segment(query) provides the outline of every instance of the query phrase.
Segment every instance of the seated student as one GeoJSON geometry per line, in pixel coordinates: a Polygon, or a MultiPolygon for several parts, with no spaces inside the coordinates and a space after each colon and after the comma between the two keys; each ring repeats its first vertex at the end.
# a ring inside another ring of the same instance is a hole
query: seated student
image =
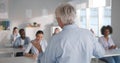
{"type": "Polygon", "coordinates": [[[21,48],[25,47],[29,44],[30,40],[29,37],[26,37],[24,29],[20,29],[19,31],[20,37],[18,37],[15,41],[13,45],[14,48],[21,48]]]}
{"type": "MultiPolygon", "coordinates": [[[[114,43],[112,39],[109,35],[112,34],[112,27],[108,25],[109,26],[103,26],[101,30],[101,33],[103,36],[99,38],[99,42],[101,43],[105,50],[107,50],[116,49],[117,47],[114,43]]],[[[108,63],[120,63],[120,57],[118,56],[114,56],[110,57],[105,57],[100,59],[108,63]]]]}
{"type": "Polygon", "coordinates": [[[14,27],[13,30],[11,37],[11,44],[13,44],[17,37],[18,38],[19,37],[18,28],[16,27],[14,27]]]}
{"type": "MultiPolygon", "coordinates": [[[[27,47],[30,42],[30,41],[29,37],[26,37],[24,29],[20,29],[19,31],[20,37],[17,38],[13,44],[13,47],[16,48],[20,48],[25,49],[27,47]]],[[[17,53],[16,56],[23,56],[23,52],[19,52],[21,53],[17,53]]]]}
{"type": "Polygon", "coordinates": [[[45,51],[45,50],[47,46],[47,42],[44,40],[43,39],[43,33],[44,35],[43,31],[40,30],[36,32],[36,38],[35,39],[30,42],[32,43],[29,43],[29,44],[24,53],[25,53],[25,56],[30,57],[37,59],[38,55],[45,51]],[[39,47],[41,51],[39,52],[37,48],[36,47],[36,46],[40,46],[39,47]],[[31,53],[28,52],[32,51],[31,52],[31,53]]]}
{"type": "Polygon", "coordinates": [[[59,28],[55,28],[53,35],[54,35],[60,32],[60,29],[59,28]]]}

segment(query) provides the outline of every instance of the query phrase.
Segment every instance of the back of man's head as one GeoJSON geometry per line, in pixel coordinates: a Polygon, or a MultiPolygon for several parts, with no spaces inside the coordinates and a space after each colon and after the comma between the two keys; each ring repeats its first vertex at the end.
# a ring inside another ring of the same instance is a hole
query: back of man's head
{"type": "Polygon", "coordinates": [[[59,5],[56,9],[55,11],[56,17],[59,17],[64,25],[73,24],[76,16],[76,10],[72,5],[68,3],[66,3],[59,5]]]}

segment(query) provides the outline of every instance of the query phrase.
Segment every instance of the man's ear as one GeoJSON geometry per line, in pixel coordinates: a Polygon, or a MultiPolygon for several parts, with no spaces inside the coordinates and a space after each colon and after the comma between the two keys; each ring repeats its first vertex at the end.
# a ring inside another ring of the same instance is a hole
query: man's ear
{"type": "Polygon", "coordinates": [[[61,18],[58,17],[57,20],[58,24],[62,29],[64,25],[61,19],[61,18]]]}

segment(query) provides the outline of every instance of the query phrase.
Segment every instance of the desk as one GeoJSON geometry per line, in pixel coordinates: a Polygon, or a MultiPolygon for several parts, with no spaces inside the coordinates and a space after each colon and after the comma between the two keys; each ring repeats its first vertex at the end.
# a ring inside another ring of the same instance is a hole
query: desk
{"type": "Polygon", "coordinates": [[[14,57],[16,53],[19,52],[23,52],[24,50],[25,49],[15,48],[0,48],[0,53],[12,53],[12,54],[14,57]]]}
{"type": "Polygon", "coordinates": [[[12,57],[10,58],[0,58],[0,63],[37,63],[37,61],[31,58],[25,57],[12,57]]]}
{"type": "MultiPolygon", "coordinates": [[[[105,55],[102,57],[106,57],[115,56],[120,56],[120,49],[112,49],[114,50],[109,50],[105,51],[105,55]]],[[[97,63],[98,63],[98,60],[100,59],[96,58],[96,62],[97,63]]],[[[91,58],[95,58],[94,56],[91,58]]]]}
{"type": "Polygon", "coordinates": [[[0,48],[0,52],[16,52],[14,53],[19,52],[23,52],[25,50],[18,48],[0,48]]]}
{"type": "MultiPolygon", "coordinates": [[[[113,50],[109,50],[105,51],[105,55],[102,57],[106,57],[115,56],[120,56],[120,49],[115,49],[113,50]]],[[[92,58],[97,58],[93,56],[92,56],[92,58]]]]}
{"type": "Polygon", "coordinates": [[[8,43],[3,45],[5,46],[3,47],[8,48],[12,48],[13,47],[12,44],[8,43]]]}
{"type": "Polygon", "coordinates": [[[120,56],[120,49],[115,49],[113,50],[107,50],[105,56],[103,57],[115,56],[120,56]]]}

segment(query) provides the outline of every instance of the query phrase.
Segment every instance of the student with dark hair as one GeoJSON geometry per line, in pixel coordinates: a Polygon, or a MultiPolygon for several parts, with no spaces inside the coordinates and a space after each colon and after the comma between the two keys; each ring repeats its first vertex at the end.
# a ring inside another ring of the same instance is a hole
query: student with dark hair
{"type": "Polygon", "coordinates": [[[36,32],[36,38],[35,39],[31,41],[31,44],[30,42],[24,53],[25,56],[35,58],[33,59],[37,59],[37,58],[40,53],[41,57],[42,55],[45,50],[47,46],[47,44],[46,40],[43,39],[43,35],[44,35],[43,31],[40,30],[36,32]],[[36,46],[39,47],[40,52],[39,50],[38,52],[38,48],[37,50],[36,46]],[[31,49],[31,53],[29,53],[30,51],[31,49]]]}
{"type": "MultiPolygon", "coordinates": [[[[29,37],[26,37],[25,32],[25,30],[24,29],[20,29],[19,31],[20,37],[17,38],[13,44],[14,49],[15,48],[18,48],[25,49],[28,45],[30,42],[30,41],[29,37]]],[[[23,56],[23,52],[18,52],[17,51],[16,56],[23,56]]]]}
{"type": "Polygon", "coordinates": [[[25,30],[24,29],[20,29],[19,31],[20,37],[17,38],[13,44],[13,47],[16,48],[23,48],[27,46],[28,45],[30,41],[29,37],[26,37],[25,32],[25,30]]]}
{"type": "MultiPolygon", "coordinates": [[[[99,38],[99,42],[101,43],[105,50],[107,50],[116,49],[117,47],[114,43],[112,39],[109,35],[112,34],[113,31],[111,26],[107,25],[109,26],[103,26],[101,29],[101,33],[103,36],[99,38]]],[[[108,57],[102,58],[100,59],[108,63],[120,63],[120,57],[119,56],[115,56],[113,57],[108,57]]]]}
{"type": "Polygon", "coordinates": [[[20,37],[19,36],[18,29],[17,27],[14,27],[12,32],[11,39],[11,44],[13,44],[15,42],[16,38],[20,37]]]}
{"type": "MultiPolygon", "coordinates": [[[[105,31],[108,30],[109,30],[109,34],[112,34],[113,31],[111,26],[107,25],[109,26],[103,26],[101,29],[101,34],[104,35],[105,35],[105,31]]],[[[107,35],[108,35],[108,34],[107,33],[107,35]]]]}

